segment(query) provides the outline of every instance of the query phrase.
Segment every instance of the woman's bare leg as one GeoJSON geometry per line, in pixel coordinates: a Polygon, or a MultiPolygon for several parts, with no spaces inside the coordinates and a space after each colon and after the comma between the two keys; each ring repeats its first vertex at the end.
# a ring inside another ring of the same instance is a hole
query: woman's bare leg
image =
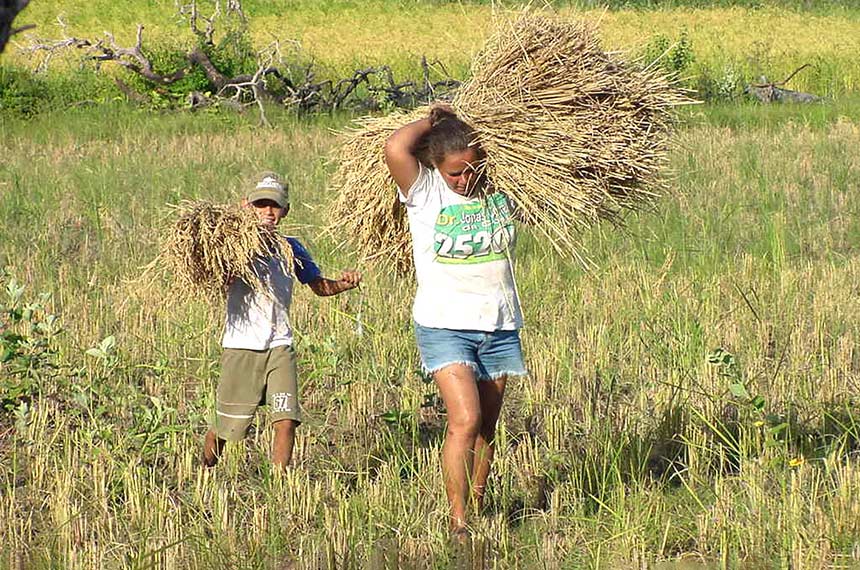
{"type": "Polygon", "coordinates": [[[482,381],[477,383],[480,402],[481,416],[480,428],[475,441],[474,450],[474,461],[471,475],[472,485],[472,495],[477,512],[482,508],[484,496],[494,454],[494,436],[497,422],[501,411],[506,383],[506,376],[492,381],[482,381]]]}
{"type": "Polygon", "coordinates": [[[473,452],[481,424],[481,410],[478,387],[474,372],[470,367],[459,364],[452,364],[433,374],[447,410],[448,422],[446,438],[442,451],[442,466],[450,512],[450,525],[452,530],[459,530],[465,528],[471,477],[473,470],[473,452]]]}

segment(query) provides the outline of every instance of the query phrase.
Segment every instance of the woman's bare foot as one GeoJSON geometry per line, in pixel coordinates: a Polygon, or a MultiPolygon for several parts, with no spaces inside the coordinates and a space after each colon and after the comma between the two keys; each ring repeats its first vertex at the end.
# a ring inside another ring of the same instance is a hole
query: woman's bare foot
{"type": "Polygon", "coordinates": [[[451,529],[450,534],[450,539],[453,545],[464,546],[468,544],[471,536],[469,531],[466,526],[459,526],[451,529]]]}

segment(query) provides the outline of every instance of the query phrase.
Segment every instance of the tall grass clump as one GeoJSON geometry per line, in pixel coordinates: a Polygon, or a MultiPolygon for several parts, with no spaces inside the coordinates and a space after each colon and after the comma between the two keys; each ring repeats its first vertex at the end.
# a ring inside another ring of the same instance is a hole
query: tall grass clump
{"type": "Polygon", "coordinates": [[[107,103],[121,94],[110,79],[87,69],[64,70],[49,74],[37,74],[22,66],[3,62],[0,66],[0,115],[8,117],[30,117],[50,110],[65,109],[79,106],[100,105],[107,103]]]}

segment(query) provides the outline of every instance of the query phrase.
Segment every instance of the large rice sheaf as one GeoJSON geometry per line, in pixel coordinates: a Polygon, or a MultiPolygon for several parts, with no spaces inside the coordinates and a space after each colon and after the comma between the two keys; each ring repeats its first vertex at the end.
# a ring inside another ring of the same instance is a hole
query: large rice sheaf
{"type": "MultiPolygon", "coordinates": [[[[525,15],[516,20],[502,20],[472,66],[470,81],[460,88],[451,103],[459,116],[473,126],[488,158],[482,166],[491,186],[507,194],[517,207],[521,219],[543,234],[555,249],[566,256],[584,260],[577,240],[583,229],[602,219],[618,222],[623,211],[648,207],[661,192],[661,172],[667,159],[675,107],[694,101],[657,67],[647,68],[623,61],[618,54],[603,52],[595,26],[583,21],[560,21],[537,15],[525,15]]],[[[399,127],[428,113],[427,107],[408,112],[363,119],[346,135],[338,155],[339,167],[333,182],[336,194],[330,226],[366,261],[378,261],[404,270],[411,267],[411,249],[404,209],[398,204],[396,188],[384,164],[383,142],[399,127]]]]}
{"type": "Polygon", "coordinates": [[[166,230],[162,240],[160,253],[155,262],[157,267],[172,279],[173,285],[171,292],[182,298],[200,298],[220,303],[230,282],[238,277],[259,294],[270,295],[268,276],[259,270],[259,263],[271,258],[277,259],[285,273],[291,274],[293,269],[293,251],[287,239],[274,227],[262,226],[252,210],[231,205],[215,204],[202,200],[181,202],[176,208],[176,219],[166,230]]]}

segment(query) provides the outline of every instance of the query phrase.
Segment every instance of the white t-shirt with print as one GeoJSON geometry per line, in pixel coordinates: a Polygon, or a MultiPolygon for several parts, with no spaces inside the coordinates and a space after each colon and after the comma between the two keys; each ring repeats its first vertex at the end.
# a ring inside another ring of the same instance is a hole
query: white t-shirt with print
{"type": "Polygon", "coordinates": [[[522,315],[513,274],[514,225],[511,216],[512,208],[508,198],[499,192],[484,198],[468,198],[451,191],[438,171],[421,166],[419,175],[405,197],[400,193],[400,199],[406,206],[413,247],[416,275],[418,286],[413,308],[413,317],[416,323],[425,327],[483,331],[514,330],[522,327],[522,315]]]}
{"type": "Polygon", "coordinates": [[[274,258],[259,261],[255,263],[255,270],[267,286],[268,294],[256,293],[242,279],[237,279],[230,285],[227,296],[227,305],[224,335],[222,341],[223,348],[259,350],[264,350],[281,346],[291,346],[293,342],[293,332],[289,318],[289,311],[295,281],[306,284],[320,277],[321,273],[308,252],[298,240],[291,237],[287,239],[293,250],[293,271],[295,278],[284,271],[280,261],[274,258]]]}

